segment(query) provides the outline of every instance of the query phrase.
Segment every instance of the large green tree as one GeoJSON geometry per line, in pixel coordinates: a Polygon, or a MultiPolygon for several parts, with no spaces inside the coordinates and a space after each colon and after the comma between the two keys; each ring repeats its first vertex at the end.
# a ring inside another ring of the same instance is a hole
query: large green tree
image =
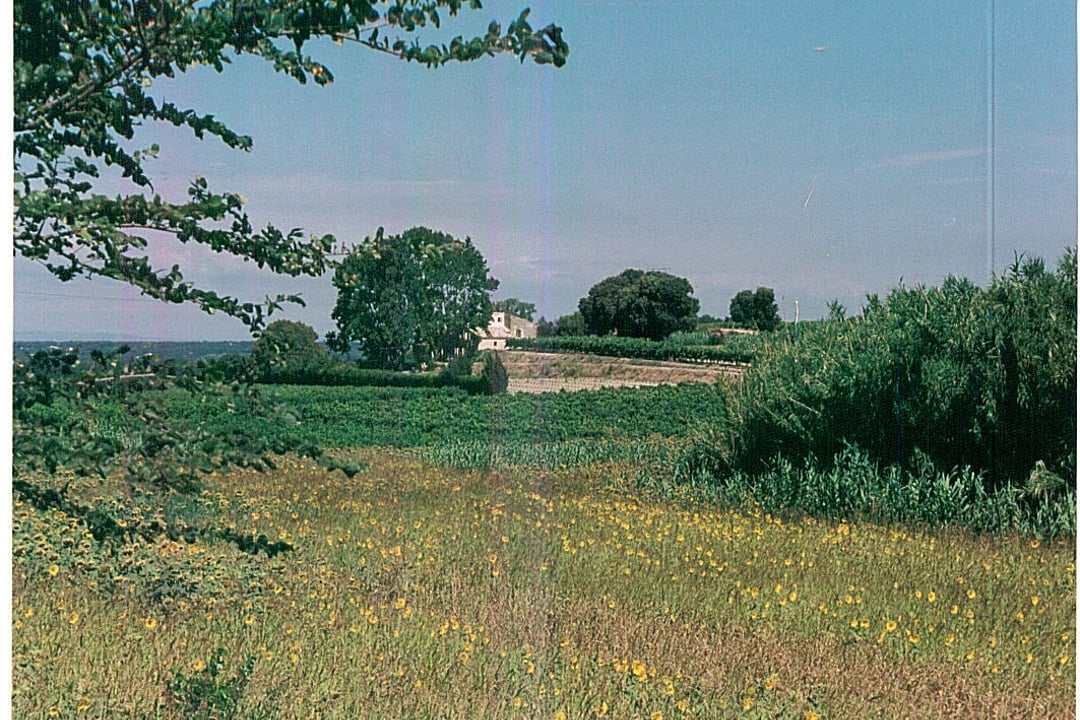
{"type": "Polygon", "coordinates": [[[251,361],[256,371],[262,375],[278,371],[301,370],[313,367],[328,360],[326,350],[318,344],[318,334],[311,326],[301,322],[285,320],[277,320],[269,324],[260,334],[251,351],[251,361]]]}
{"type": "MultiPolygon", "coordinates": [[[[14,253],[44,265],[61,282],[78,277],[107,277],[136,286],[150,297],[230,315],[257,331],[279,303],[300,298],[283,295],[260,302],[231,297],[188,281],[179,267],[154,268],[147,247],[171,239],[242,257],[280,274],[318,276],[327,270],[333,237],[265,226],[260,230],[246,213],[241,193],[212,189],[205,178],[194,176],[184,197],[162,197],[154,187],[151,159],[161,150],[139,138],[138,129],[157,124],[172,125],[239,151],[252,150],[252,139],[225,125],[204,108],[181,107],[163,98],[158,82],[203,65],[223,73],[237,54],[257,57],[301,83],[329,84],[333,72],[311,55],[316,40],[346,44],[431,67],[503,53],[561,67],[570,51],[555,24],[533,30],[526,11],[504,27],[493,21],[483,35],[424,46],[416,34],[481,5],[474,0],[307,0],[133,0],[113,3],[84,0],[16,0],[13,7],[14,253]],[[121,193],[105,187],[133,188],[121,193]]],[[[298,450],[241,432],[228,437],[182,436],[169,425],[159,390],[179,384],[198,392],[237,392],[236,405],[258,402],[250,389],[213,388],[196,375],[130,363],[124,354],[88,360],[59,350],[16,364],[13,404],[13,470],[66,467],[80,474],[110,472],[123,465],[129,478],[154,484],[186,484],[195,475],[237,463],[264,467],[267,453],[298,450]],[[129,443],[96,429],[93,405],[120,406],[131,423],[129,443]]]]}
{"type": "Polygon", "coordinates": [[[599,335],[614,333],[623,336],[661,340],[677,330],[693,330],[700,302],[692,296],[693,288],[689,281],[664,272],[628,269],[618,275],[606,278],[592,287],[586,297],[580,300],[579,309],[586,328],[590,334],[599,335]]]}
{"type": "Polygon", "coordinates": [[[773,288],[759,287],[756,291],[742,290],[732,299],[729,309],[730,317],[732,321],[758,330],[769,331],[779,328],[782,323],[777,306],[773,288]]]}
{"type": "Polygon", "coordinates": [[[369,363],[382,368],[401,369],[409,358],[422,365],[451,359],[457,352],[475,350],[478,340],[474,329],[485,325],[491,314],[489,292],[496,287],[482,255],[468,237],[462,241],[440,232],[418,226],[398,236],[384,236],[381,229],[358,246],[338,264],[333,280],[339,294],[332,316],[339,329],[327,337],[331,348],[343,351],[356,347],[369,363]]]}

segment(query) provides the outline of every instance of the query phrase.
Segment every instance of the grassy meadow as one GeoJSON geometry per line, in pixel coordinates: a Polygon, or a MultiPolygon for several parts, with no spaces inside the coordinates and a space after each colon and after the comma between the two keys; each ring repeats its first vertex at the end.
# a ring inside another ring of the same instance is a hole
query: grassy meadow
{"type": "Polygon", "coordinates": [[[640,488],[634,464],[612,461],[549,469],[511,464],[497,470],[460,470],[421,461],[416,450],[349,451],[369,469],[349,479],[303,460],[284,458],[270,474],[241,471],[215,477],[200,495],[163,504],[118,495],[99,480],[66,478],[71,496],[101,504],[127,528],[202,520],[239,535],[290,544],[292,551],[248,555],[226,540],[142,539],[137,533],[111,550],[87,537],[84,525],[16,498],[14,509],[13,716],[21,718],[684,718],[1062,718],[1075,716],[1075,545],[1016,536],[976,536],[962,530],[915,530],[845,520],[778,518],[759,512],[730,510],[640,488]]]}

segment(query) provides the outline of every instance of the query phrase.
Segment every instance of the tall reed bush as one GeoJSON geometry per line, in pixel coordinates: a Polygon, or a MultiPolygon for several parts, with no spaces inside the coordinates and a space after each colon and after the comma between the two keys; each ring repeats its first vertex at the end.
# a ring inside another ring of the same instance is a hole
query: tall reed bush
{"type": "MultiPolygon", "coordinates": [[[[823,472],[851,446],[861,448],[869,461],[898,473],[915,463],[933,467],[919,477],[933,477],[965,467],[987,495],[1017,491],[1024,517],[1056,506],[1075,483],[1076,394],[1076,252],[1070,250],[1052,271],[1040,260],[1020,258],[985,290],[967,280],[950,277],[937,287],[896,288],[883,300],[871,295],[859,317],[816,323],[794,336],[781,332],[765,343],[732,399],[722,426],[687,455],[686,465],[715,476],[777,472],[777,461],[801,465],[809,458],[824,459],[823,472]]],[[[828,475],[799,478],[801,494],[826,492],[807,483],[832,481],[828,475]]],[[[825,497],[823,505],[842,513],[843,501],[825,497]]],[[[963,513],[963,503],[949,500],[954,517],[963,513]]],[[[901,502],[900,497],[883,497],[881,502],[901,502]]]]}

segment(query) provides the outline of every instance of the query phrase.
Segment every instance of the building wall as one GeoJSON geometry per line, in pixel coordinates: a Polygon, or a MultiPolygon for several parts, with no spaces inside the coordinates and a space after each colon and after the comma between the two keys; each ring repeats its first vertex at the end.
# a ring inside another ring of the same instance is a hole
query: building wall
{"type": "Polygon", "coordinates": [[[477,330],[481,338],[477,349],[484,350],[505,350],[507,338],[537,338],[537,324],[501,311],[495,311],[486,329],[477,330]]]}

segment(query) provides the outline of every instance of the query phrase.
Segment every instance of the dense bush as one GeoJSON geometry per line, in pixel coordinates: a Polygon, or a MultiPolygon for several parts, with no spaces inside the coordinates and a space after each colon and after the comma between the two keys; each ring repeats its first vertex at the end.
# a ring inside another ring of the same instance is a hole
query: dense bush
{"type": "Polygon", "coordinates": [[[250,356],[237,353],[230,353],[220,356],[198,360],[195,364],[196,371],[205,381],[222,383],[245,382],[251,382],[255,376],[255,368],[251,361],[250,356]]]}
{"type": "Polygon", "coordinates": [[[509,382],[509,374],[498,354],[494,352],[486,352],[483,357],[483,365],[480,377],[484,384],[484,388],[489,395],[499,395],[507,393],[509,382]]]}
{"type": "Polygon", "coordinates": [[[765,345],[743,381],[719,430],[696,457],[717,478],[735,472],[769,472],[778,458],[801,465],[808,456],[829,461],[851,444],[862,449],[874,463],[904,467],[922,455],[941,471],[968,466],[991,494],[1002,488],[1027,486],[1025,503],[1044,496],[1058,496],[1075,483],[1076,395],[1076,253],[1070,251],[1052,272],[1041,261],[1020,259],[986,290],[963,279],[949,278],[939,287],[897,288],[882,301],[871,296],[861,317],[816,323],[799,330],[797,339],[781,332],[765,345]]]}
{"type": "Polygon", "coordinates": [[[637,338],[608,335],[604,336],[564,336],[523,339],[507,339],[508,348],[545,352],[576,352],[607,356],[666,361],[713,362],[751,362],[754,358],[754,351],[747,347],[731,347],[726,342],[722,345],[687,345],[682,340],[661,342],[637,338]]]}
{"type": "Polygon", "coordinates": [[[434,388],[459,387],[472,394],[489,394],[490,384],[482,377],[474,377],[461,372],[446,370],[439,372],[405,372],[367,368],[352,363],[337,363],[319,367],[288,370],[284,369],[267,373],[257,378],[260,383],[278,385],[358,386],[414,388],[434,388]]]}
{"type": "Polygon", "coordinates": [[[269,324],[261,333],[252,348],[250,360],[256,372],[262,374],[277,370],[295,370],[324,365],[328,360],[327,350],[318,344],[318,336],[314,328],[304,323],[286,320],[279,320],[269,324]]]}

